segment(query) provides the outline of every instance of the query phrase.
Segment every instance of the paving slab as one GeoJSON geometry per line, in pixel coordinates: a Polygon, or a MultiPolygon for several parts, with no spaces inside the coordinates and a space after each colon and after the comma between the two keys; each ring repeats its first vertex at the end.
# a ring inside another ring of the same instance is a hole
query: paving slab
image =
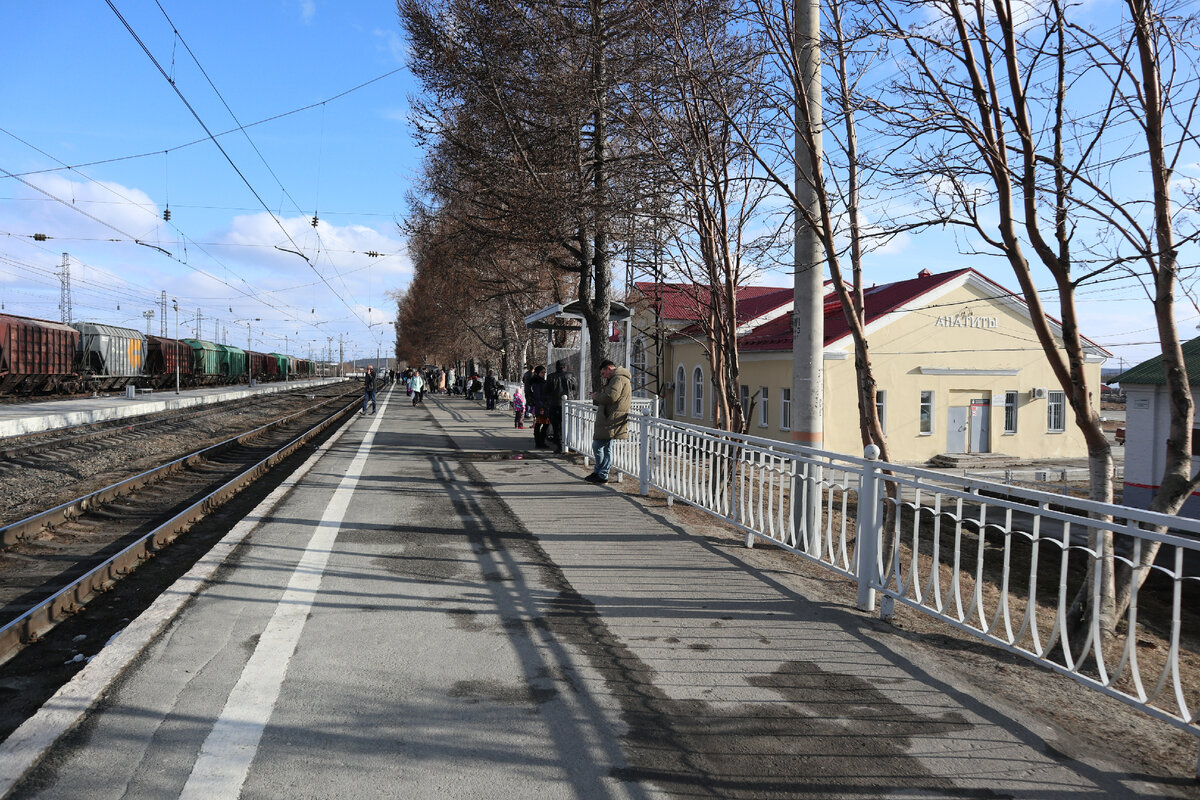
{"type": "MultiPolygon", "coordinates": [[[[1055,731],[953,686],[911,653],[898,653],[854,608],[808,598],[784,577],[616,487],[587,484],[577,460],[533,449],[532,430],[514,430],[511,416],[456,397],[430,396],[417,408],[395,389],[382,395],[379,415],[357,416],[290,486],[259,510],[206,574],[181,583],[142,646],[114,640],[135,654],[107,677],[92,673],[93,694],[64,692],[57,704],[87,711],[48,741],[19,773],[8,796],[26,798],[210,797],[889,798],[1079,798],[1196,796],[1190,788],[1131,775],[1115,756],[1065,756],[1055,731]]],[[[0,779],[16,770],[11,738],[0,746],[0,779]]]]}

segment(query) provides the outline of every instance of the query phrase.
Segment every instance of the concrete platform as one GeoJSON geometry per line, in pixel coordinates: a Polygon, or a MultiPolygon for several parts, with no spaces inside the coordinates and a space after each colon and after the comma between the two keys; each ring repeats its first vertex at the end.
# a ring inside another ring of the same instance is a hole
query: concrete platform
{"type": "Polygon", "coordinates": [[[769,549],[748,551],[682,524],[635,496],[580,480],[587,470],[561,457],[533,451],[532,431],[513,429],[511,416],[460,399],[431,396],[416,409],[396,390],[381,393],[379,414],[356,417],[201,564],[112,642],[35,718],[0,745],[0,795],[17,798],[394,798],[662,798],[1195,797],[1190,783],[1131,773],[1116,754],[1091,752],[1028,713],[961,689],[871,618],[844,605],[811,599],[769,549]]]}
{"type": "Polygon", "coordinates": [[[342,379],[315,379],[311,380],[261,383],[252,388],[244,386],[209,387],[181,390],[178,394],[172,389],[138,394],[132,400],[123,394],[98,397],[16,404],[0,404],[0,438],[22,435],[122,419],[215,403],[333,383],[342,379]]]}

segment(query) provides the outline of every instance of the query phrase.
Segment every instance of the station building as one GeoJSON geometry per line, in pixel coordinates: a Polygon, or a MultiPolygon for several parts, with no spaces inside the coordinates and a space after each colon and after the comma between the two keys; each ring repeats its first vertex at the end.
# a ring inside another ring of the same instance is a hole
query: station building
{"type": "MultiPolygon", "coordinates": [[[[937,274],[922,271],[916,278],[872,287],[864,291],[868,337],[878,389],[877,401],[891,456],[897,462],[924,463],[941,454],[998,453],[1017,461],[1087,457],[1086,443],[1070,417],[1069,405],[1038,342],[1024,299],[969,268],[937,274]]],[[[696,322],[705,312],[704,294],[692,285],[637,283],[630,303],[636,311],[632,361],[636,389],[663,397],[666,417],[711,426],[713,389],[708,360],[696,322]]],[[[739,351],[743,406],[750,408],[749,434],[790,442],[793,288],[748,287],[739,294],[739,351]]],[[[824,450],[861,455],[853,342],[838,299],[826,283],[824,353],[824,450]]],[[[1110,354],[1085,338],[1089,382],[1099,388],[1101,366],[1110,354]]],[[[1047,318],[1057,336],[1062,326],[1047,318]]]]}

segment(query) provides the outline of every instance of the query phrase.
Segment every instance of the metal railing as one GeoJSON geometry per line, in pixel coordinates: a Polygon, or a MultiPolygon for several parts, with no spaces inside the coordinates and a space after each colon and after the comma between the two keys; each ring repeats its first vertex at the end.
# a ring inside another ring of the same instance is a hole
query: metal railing
{"type": "MultiPolygon", "coordinates": [[[[879,462],[869,447],[867,456],[855,457],[633,413],[629,438],[613,445],[613,470],[639,478],[642,495],[651,488],[707,511],[745,531],[747,547],[762,539],[857,581],[859,608],[891,617],[897,602],[1040,664],[1200,737],[1200,681],[1188,681],[1181,666],[1200,661],[1195,616],[1182,614],[1200,590],[1200,521],[908,466],[879,462]],[[1101,608],[1105,583],[1131,598],[1114,631],[1102,631],[1099,616],[1080,612],[1079,608],[1101,608]],[[1159,549],[1154,559],[1141,558],[1153,546],[1159,549]]],[[[564,406],[564,439],[567,447],[589,456],[595,407],[573,401],[564,406]]]]}

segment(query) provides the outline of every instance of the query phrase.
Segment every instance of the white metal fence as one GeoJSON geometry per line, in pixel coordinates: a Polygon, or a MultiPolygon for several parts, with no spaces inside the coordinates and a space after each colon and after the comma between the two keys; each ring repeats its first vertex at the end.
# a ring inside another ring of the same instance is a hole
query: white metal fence
{"type": "MultiPolygon", "coordinates": [[[[644,407],[632,414],[629,439],[613,443],[613,469],[638,479],[642,495],[652,487],[713,514],[745,531],[748,547],[763,539],[857,581],[859,608],[875,610],[890,618],[896,602],[937,618],[958,629],[1030,659],[1200,737],[1200,636],[1193,613],[1200,595],[1200,521],[917,468],[844,455],[657,418],[644,407]],[[1102,633],[1097,615],[1074,613],[1077,601],[1098,609],[1106,580],[1131,599],[1115,633],[1102,633]],[[1139,567],[1143,553],[1156,546],[1160,549],[1152,564],[1139,567]]],[[[590,455],[595,406],[572,401],[564,406],[565,447],[590,455]]]]}

